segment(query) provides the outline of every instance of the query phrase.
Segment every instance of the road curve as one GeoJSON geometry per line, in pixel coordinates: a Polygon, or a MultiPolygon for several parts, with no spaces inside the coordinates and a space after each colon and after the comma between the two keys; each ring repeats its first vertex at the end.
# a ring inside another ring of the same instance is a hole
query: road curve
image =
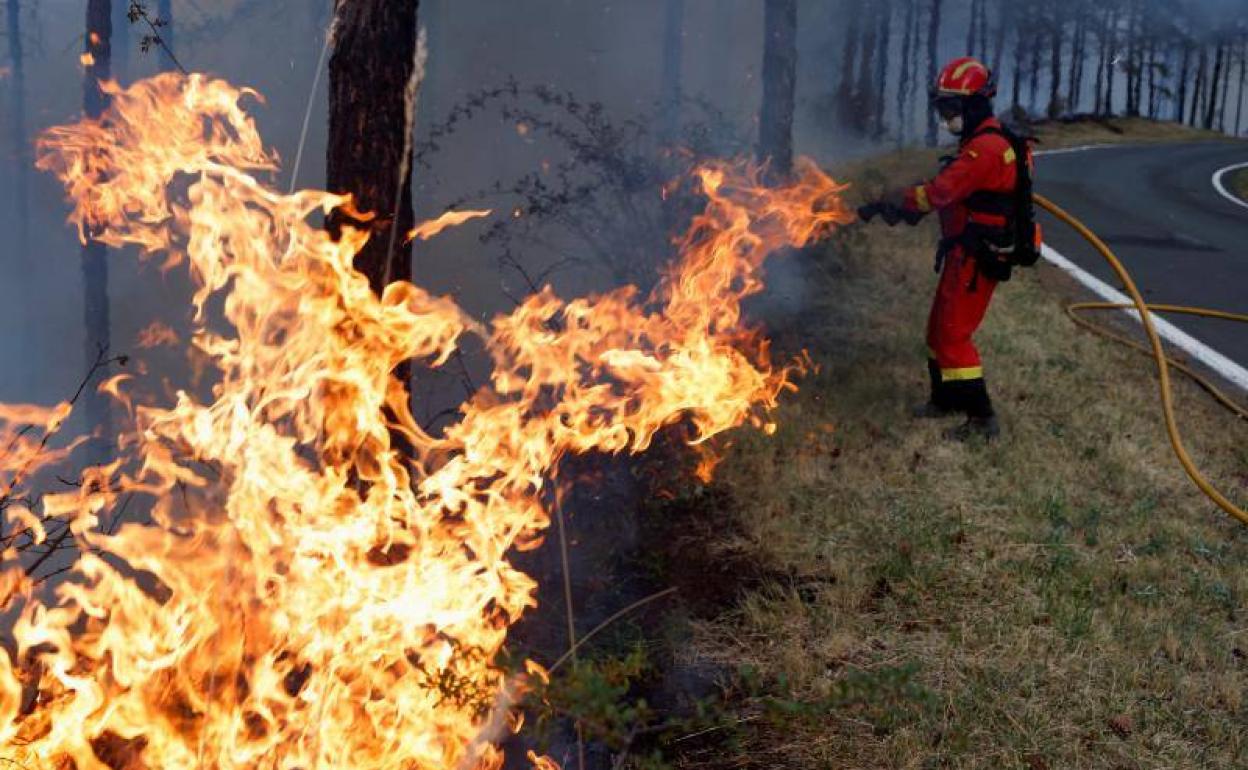
{"type": "MultiPolygon", "coordinates": [[[[1049,153],[1037,158],[1036,188],[1091,227],[1113,248],[1138,284],[1147,302],[1194,305],[1248,314],[1248,209],[1221,195],[1212,181],[1217,170],[1248,161],[1248,142],[1201,142],[1197,143],[1102,146],[1079,151],[1049,153]]],[[[1242,366],[1248,367],[1248,334],[1240,324],[1190,317],[1173,317],[1177,326],[1242,366]]],[[[1084,269],[1112,285],[1119,285],[1108,266],[1082,239],[1048,215],[1041,214],[1047,243],[1084,269]]]]}

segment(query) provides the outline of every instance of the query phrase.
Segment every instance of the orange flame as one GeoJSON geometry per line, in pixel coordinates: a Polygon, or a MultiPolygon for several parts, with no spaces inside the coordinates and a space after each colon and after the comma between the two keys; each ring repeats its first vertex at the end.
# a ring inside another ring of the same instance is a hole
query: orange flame
{"type": "Polygon", "coordinates": [[[136,346],[141,349],[147,349],[164,346],[176,345],[179,341],[177,333],[169,326],[157,320],[150,323],[140,331],[136,341],[136,346]]]}
{"type": "Polygon", "coordinates": [[[714,163],[697,171],[707,204],[681,242],[682,256],[649,298],[630,287],[564,302],[547,287],[486,326],[408,282],[395,282],[378,296],[351,262],[370,234],[348,228],[336,242],[308,217],[350,203],[347,197],[311,190],[284,196],[256,178],[276,166],[240,101],[248,92],[200,75],[167,73],[123,89],[106,82],[113,103],[104,119],[51,129],[40,139],[38,166],[56,174],[68,190],[78,231],[115,246],[134,245],[188,264],[195,281],[193,342],[217,372],[209,401],[181,391],[169,405],[136,405],[123,461],[98,470],[99,482],[43,499],[47,510],[71,517],[84,548],[71,579],[46,603],[22,587],[15,656],[0,650],[0,753],[24,766],[120,766],[119,754],[146,768],[499,768],[502,755],[484,739],[511,687],[494,662],[510,627],[533,602],[534,582],[508,562],[508,551],[534,543],[549,524],[547,480],[566,452],[638,452],[666,425],[688,419],[697,443],[748,420],[759,425],[797,368],[771,366],[766,341],[742,325],[741,300],[761,289],[760,266],[774,248],[806,243],[849,219],[837,184],[808,162],[780,189],[764,188],[745,164],[714,163]],[[482,337],[494,363],[489,383],[461,407],[458,421],[437,438],[418,427],[394,369],[410,357],[440,367],[467,333],[482,337]],[[106,534],[96,523],[121,494],[147,499],[151,521],[106,534]],[[207,322],[206,306],[213,297],[229,325],[207,322]],[[29,679],[39,692],[30,709],[21,684],[29,679]],[[395,450],[396,434],[410,447],[410,457],[395,450]]]}
{"type": "Polygon", "coordinates": [[[434,237],[449,228],[457,226],[472,219],[484,217],[491,214],[491,210],[466,210],[464,211],[447,211],[435,219],[420,223],[406,234],[408,242],[415,239],[426,240],[434,237]]]}

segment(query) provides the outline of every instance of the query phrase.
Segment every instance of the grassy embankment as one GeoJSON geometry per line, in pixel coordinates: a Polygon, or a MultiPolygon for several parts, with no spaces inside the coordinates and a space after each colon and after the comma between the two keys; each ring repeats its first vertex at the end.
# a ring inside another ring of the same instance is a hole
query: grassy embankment
{"type": "MultiPolygon", "coordinates": [[[[1062,304],[1080,293],[1060,272],[1045,263],[1001,287],[979,340],[1005,433],[997,444],[961,446],[940,440],[945,423],[912,421],[906,407],[925,396],[923,324],[935,278],[929,267],[935,232],[931,223],[916,229],[850,228],[810,259],[813,305],[775,330],[780,349],[807,348],[821,366],[781,408],[775,437],[741,431],[700,506],[709,525],[690,528],[672,547],[695,583],[699,564],[721,581],[742,576],[716,610],[695,621],[679,655],[688,663],[725,671],[730,726],[676,745],[683,767],[856,768],[1231,768],[1248,766],[1248,610],[1248,530],[1222,514],[1191,485],[1170,453],[1157,404],[1155,378],[1148,359],[1079,330],[1064,317],[1062,304]]],[[[1182,378],[1176,387],[1180,418],[1192,453],[1211,478],[1238,501],[1248,501],[1248,429],[1182,378]]],[[[1047,145],[1201,137],[1181,129],[1132,121],[1118,134],[1092,124],[1040,129],[1047,145]]],[[[862,192],[929,174],[936,153],[914,151],[859,164],[843,173],[862,192]]]]}
{"type": "Polygon", "coordinates": [[[1248,168],[1238,170],[1229,174],[1228,178],[1230,191],[1242,200],[1248,202],[1248,168]]]}

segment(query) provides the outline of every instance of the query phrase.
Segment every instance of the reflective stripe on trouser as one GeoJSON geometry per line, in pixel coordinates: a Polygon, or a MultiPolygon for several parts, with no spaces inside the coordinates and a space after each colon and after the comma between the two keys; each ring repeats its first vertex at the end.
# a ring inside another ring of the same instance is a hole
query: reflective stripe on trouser
{"type": "Polygon", "coordinates": [[[962,412],[974,417],[987,417],[993,415],[994,411],[983,377],[956,379],[945,378],[935,359],[928,358],[928,369],[931,386],[930,402],[934,405],[945,410],[962,412]]]}

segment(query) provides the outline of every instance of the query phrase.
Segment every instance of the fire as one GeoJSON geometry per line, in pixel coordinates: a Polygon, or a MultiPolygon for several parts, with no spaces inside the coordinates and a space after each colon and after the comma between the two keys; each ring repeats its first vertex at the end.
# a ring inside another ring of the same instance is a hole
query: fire
{"type": "MultiPolygon", "coordinates": [[[[134,245],[189,268],[195,280],[192,345],[216,370],[209,398],[181,390],[169,404],[135,404],[117,463],[95,470],[94,483],[43,498],[45,513],[70,517],[83,547],[71,579],[45,600],[16,580],[16,652],[0,654],[0,744],[4,758],[27,767],[268,768],[497,768],[503,759],[486,734],[516,687],[494,663],[512,623],[533,603],[534,582],[509,564],[508,552],[536,546],[548,524],[549,479],[566,452],[641,452],[663,426],[687,419],[696,444],[748,420],[761,427],[795,368],[770,364],[766,341],[742,325],[741,300],[761,288],[760,268],[769,251],[810,241],[851,218],[838,197],[843,188],[806,162],[790,185],[768,190],[741,164],[711,164],[696,173],[708,203],[681,241],[682,256],[649,298],[630,287],[565,302],[547,287],[483,327],[448,300],[401,281],[376,294],[351,262],[369,233],[349,229],[335,242],[309,218],[350,202],[346,196],[311,190],[281,195],[268,180],[277,166],[241,102],[251,92],[199,75],[164,74],[124,89],[104,83],[113,103],[103,119],[50,129],[40,140],[38,165],[63,181],[79,231],[113,246],[134,245]],[[438,437],[423,431],[410,412],[406,387],[392,373],[407,358],[435,367],[447,361],[465,335],[480,335],[494,363],[489,383],[460,408],[459,420],[438,437]],[[97,524],[124,495],[146,500],[151,522],[126,524],[111,535],[97,524]]],[[[21,465],[21,452],[3,458],[5,469],[21,465]]],[[[64,419],[60,408],[34,417],[64,419]]]]}
{"type": "Polygon", "coordinates": [[[436,236],[445,230],[462,224],[473,219],[489,216],[492,212],[488,210],[466,210],[464,211],[447,211],[435,219],[420,223],[407,234],[407,241],[416,239],[427,240],[436,236]]]}
{"type": "Polygon", "coordinates": [[[135,345],[140,349],[147,349],[164,346],[175,346],[179,341],[177,333],[168,325],[156,320],[144,327],[139,333],[135,345]]]}

